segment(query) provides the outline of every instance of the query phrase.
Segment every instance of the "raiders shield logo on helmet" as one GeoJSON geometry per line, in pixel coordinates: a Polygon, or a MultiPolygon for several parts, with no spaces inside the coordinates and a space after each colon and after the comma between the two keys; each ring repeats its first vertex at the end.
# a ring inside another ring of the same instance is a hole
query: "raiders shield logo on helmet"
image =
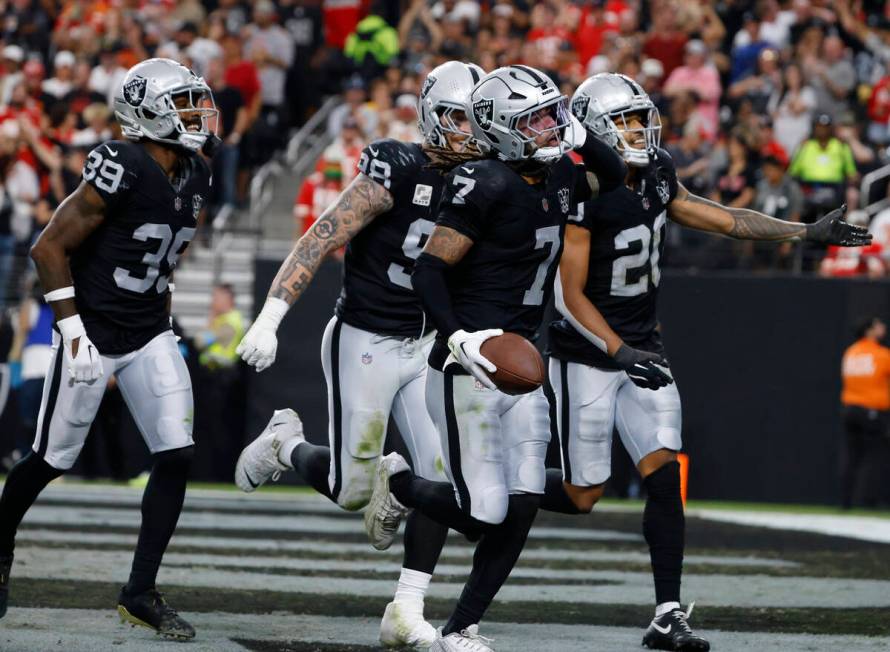
{"type": "Polygon", "coordinates": [[[421,91],[420,95],[423,99],[429,92],[432,87],[436,82],[436,78],[432,76],[428,76],[423,85],[421,91]]]}
{"type": "Polygon", "coordinates": [[[145,97],[147,80],[143,77],[137,76],[123,86],[124,97],[129,104],[135,107],[140,105],[145,97]]]}
{"type": "Polygon", "coordinates": [[[590,96],[580,95],[572,101],[571,109],[574,115],[578,120],[583,122],[590,100],[590,96]]]}
{"type": "Polygon", "coordinates": [[[473,106],[474,117],[479,125],[483,130],[488,130],[491,126],[493,115],[493,107],[494,101],[491,99],[482,99],[475,102],[473,106]]]}

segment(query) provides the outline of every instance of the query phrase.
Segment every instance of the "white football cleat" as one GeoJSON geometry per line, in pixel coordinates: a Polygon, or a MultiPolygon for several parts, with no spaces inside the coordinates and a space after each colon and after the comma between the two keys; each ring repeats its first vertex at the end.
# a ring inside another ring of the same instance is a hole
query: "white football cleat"
{"type": "Polygon", "coordinates": [[[259,436],[242,451],[235,468],[235,483],[243,492],[252,492],[269,480],[277,480],[282,471],[292,468],[279,462],[278,452],[284,443],[295,438],[305,441],[301,421],[293,409],[275,410],[269,423],[259,436]]]}
{"type": "Polygon", "coordinates": [[[480,636],[478,632],[478,625],[474,624],[459,632],[455,632],[443,637],[440,628],[437,632],[437,637],[433,644],[429,649],[429,652],[495,652],[489,644],[493,642],[493,639],[480,636]]]}
{"type": "Polygon", "coordinates": [[[423,603],[419,601],[415,603],[394,601],[387,604],[380,628],[379,640],[385,647],[414,649],[427,651],[434,642],[437,634],[435,628],[423,618],[423,603]]]}
{"type": "Polygon", "coordinates": [[[373,482],[372,491],[369,501],[364,513],[364,524],[367,535],[374,548],[378,550],[386,550],[391,546],[402,520],[411,510],[401,505],[391,493],[389,487],[389,480],[390,476],[403,471],[409,471],[410,467],[400,454],[393,452],[379,459],[373,482]]]}

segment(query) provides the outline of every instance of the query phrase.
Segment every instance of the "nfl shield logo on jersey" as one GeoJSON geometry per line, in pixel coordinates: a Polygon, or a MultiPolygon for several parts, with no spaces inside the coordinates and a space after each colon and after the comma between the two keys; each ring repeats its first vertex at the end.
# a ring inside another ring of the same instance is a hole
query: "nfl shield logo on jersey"
{"type": "Polygon", "coordinates": [[[361,361],[363,365],[368,365],[372,363],[373,361],[373,357],[370,353],[364,352],[361,357],[361,361]]]}
{"type": "Polygon", "coordinates": [[[483,130],[487,130],[490,128],[493,115],[493,100],[489,99],[481,99],[473,104],[473,112],[477,122],[483,130]]]}
{"type": "Polygon", "coordinates": [[[560,204],[561,211],[564,213],[569,213],[569,200],[570,192],[568,188],[562,188],[557,192],[560,204]]]}
{"type": "Polygon", "coordinates": [[[643,205],[644,210],[649,210],[650,206],[650,202],[648,197],[644,195],[641,199],[642,207],[643,205]]]}
{"type": "Polygon", "coordinates": [[[144,77],[138,76],[123,86],[124,97],[129,104],[135,107],[141,104],[145,96],[147,80],[144,77]]]}
{"type": "Polygon", "coordinates": [[[549,203],[547,199],[548,198],[543,198],[542,201],[542,207],[545,212],[549,211],[549,203]]]}
{"type": "Polygon", "coordinates": [[[182,201],[180,197],[176,196],[174,200],[174,208],[177,212],[181,210],[182,206],[182,201]]]}
{"type": "Polygon", "coordinates": [[[192,202],[193,218],[197,221],[203,202],[203,198],[200,194],[196,194],[192,198],[192,202]]]}

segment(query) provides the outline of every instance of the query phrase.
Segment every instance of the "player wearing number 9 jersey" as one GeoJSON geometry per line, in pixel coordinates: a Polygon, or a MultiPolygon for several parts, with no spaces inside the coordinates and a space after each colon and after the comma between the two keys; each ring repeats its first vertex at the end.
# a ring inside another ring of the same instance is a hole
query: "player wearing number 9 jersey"
{"type": "MultiPolygon", "coordinates": [[[[465,115],[465,98],[482,73],[478,66],[450,61],[429,72],[417,106],[424,144],[404,143],[389,139],[374,141],[362,151],[357,178],[298,241],[273,282],[266,304],[237,349],[246,362],[261,371],[274,362],[277,347],[276,330],[287,309],[301,296],[326,254],[346,244],[342,291],[322,341],[322,362],[328,388],[329,446],[315,446],[303,440],[299,418],[292,410],[276,411],[264,432],[244,450],[236,466],[235,480],[239,487],[249,492],[282,471],[295,468],[310,485],[346,510],[361,510],[368,502],[377,459],[382,455],[387,422],[392,415],[418,474],[429,479],[443,479],[440,441],[423,402],[426,359],[434,333],[412,288],[410,272],[433,226],[448,167],[476,155],[465,115]]],[[[417,512],[407,523],[403,566],[394,601],[387,605],[379,635],[383,645],[428,649],[436,632],[423,616],[424,596],[448,530],[417,512]]]]}
{"type": "Polygon", "coordinates": [[[195,231],[197,217],[210,186],[210,167],[197,151],[215,144],[209,124],[217,116],[208,84],[185,67],[168,59],[150,59],[130,68],[115,96],[115,111],[128,141],[110,141],[89,152],[80,186],[60,205],[30,253],[56,318],[52,366],[46,379],[33,450],[10,471],[0,499],[0,617],[6,612],[9,574],[16,530],[24,514],[48,482],[71,468],[80,452],[110,377],[114,377],[153,457],[153,466],[142,502],[143,519],[129,580],[117,599],[121,619],[152,628],[168,638],[194,638],[195,630],[167,605],[154,586],[158,568],[181,511],[190,461],[193,455],[191,382],[169,323],[170,274],[195,231]]]}
{"type": "Polygon", "coordinates": [[[685,526],[676,453],[682,448],[680,398],[668,368],[657,327],[656,306],[661,275],[659,270],[667,218],[683,225],[736,238],[781,241],[798,239],[855,246],[867,243],[871,236],[841,220],[843,209],[835,210],[818,223],[808,226],[774,219],[752,210],[726,207],[692,195],[679,183],[669,155],[658,147],[661,127],[656,107],[638,83],[623,75],[603,72],[583,82],[572,98],[574,116],[625,159],[630,169],[623,185],[581,205],[566,230],[566,241],[555,290],[557,308],[565,318],[550,327],[551,360],[549,372],[553,393],[554,421],[562,453],[562,471],[549,470],[542,508],[567,513],[589,512],[602,494],[610,474],[612,431],[616,427],[648,490],[642,529],[650,550],[656,597],[655,617],[643,637],[644,646],[670,650],[709,650],[709,643],[689,628],[689,612],[679,607],[685,526]]]}

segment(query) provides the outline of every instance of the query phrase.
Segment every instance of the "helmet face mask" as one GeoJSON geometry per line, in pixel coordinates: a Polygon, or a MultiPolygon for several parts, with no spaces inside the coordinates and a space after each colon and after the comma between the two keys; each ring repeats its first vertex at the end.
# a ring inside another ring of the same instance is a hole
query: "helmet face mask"
{"type": "Polygon", "coordinates": [[[179,146],[191,151],[198,151],[210,135],[214,133],[218,113],[209,87],[204,80],[183,66],[169,59],[150,59],[130,68],[114,100],[114,109],[125,137],[132,140],[145,138],[162,143],[179,146]]]}
{"type": "Polygon", "coordinates": [[[561,96],[545,106],[531,109],[514,117],[513,129],[525,144],[526,157],[545,163],[551,163],[561,157],[565,150],[561,143],[570,119],[567,100],[566,96],[561,96]]]}
{"type": "Polygon", "coordinates": [[[589,78],[578,87],[572,99],[572,111],[576,118],[597,137],[617,150],[629,166],[645,167],[656,154],[661,138],[661,124],[659,112],[647,94],[638,83],[627,76],[615,73],[600,73],[589,78]],[[641,139],[635,134],[642,134],[643,147],[636,146],[641,139]],[[633,121],[638,121],[639,126],[632,126],[633,121]]]}
{"type": "Polygon", "coordinates": [[[618,138],[617,150],[629,165],[643,167],[649,164],[650,158],[654,156],[660,144],[661,134],[661,127],[660,114],[654,106],[648,109],[631,109],[613,112],[608,116],[615,126],[618,138]],[[636,122],[639,126],[630,126],[636,122]],[[638,146],[641,141],[643,146],[638,146]]]}

